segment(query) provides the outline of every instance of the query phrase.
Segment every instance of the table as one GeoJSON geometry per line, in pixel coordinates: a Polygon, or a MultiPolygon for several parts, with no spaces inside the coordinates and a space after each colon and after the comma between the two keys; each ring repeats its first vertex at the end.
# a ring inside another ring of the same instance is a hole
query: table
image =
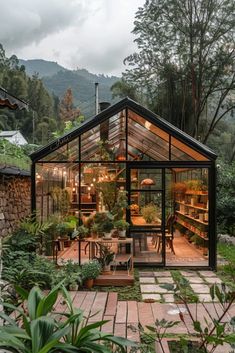
{"type": "Polygon", "coordinates": [[[158,218],[155,222],[150,223],[146,223],[145,218],[144,220],[143,216],[133,216],[132,214],[131,219],[133,226],[142,226],[157,227],[161,226],[161,219],[158,218]]]}

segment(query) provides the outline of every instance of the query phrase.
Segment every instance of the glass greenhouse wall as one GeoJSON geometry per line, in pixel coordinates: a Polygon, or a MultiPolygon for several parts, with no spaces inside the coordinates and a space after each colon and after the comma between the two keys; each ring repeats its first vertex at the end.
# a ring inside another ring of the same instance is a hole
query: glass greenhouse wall
{"type": "MultiPolygon", "coordinates": [[[[102,112],[92,119],[84,122],[80,127],[50,144],[32,155],[33,164],[32,171],[32,209],[36,210],[41,222],[56,216],[60,223],[73,217],[81,223],[94,223],[93,218],[98,219],[100,214],[111,214],[121,220],[126,220],[130,225],[125,235],[133,239],[133,248],[134,262],[140,265],[186,267],[216,267],[215,208],[215,154],[206,147],[131,100],[125,99],[102,112]]],[[[86,244],[92,236],[92,225],[78,252],[77,244],[71,238],[68,246],[59,251],[58,256],[84,262],[90,254],[86,250],[86,244]]],[[[118,236],[114,229],[112,237],[118,236]]],[[[102,230],[98,236],[103,236],[102,230]]]]}

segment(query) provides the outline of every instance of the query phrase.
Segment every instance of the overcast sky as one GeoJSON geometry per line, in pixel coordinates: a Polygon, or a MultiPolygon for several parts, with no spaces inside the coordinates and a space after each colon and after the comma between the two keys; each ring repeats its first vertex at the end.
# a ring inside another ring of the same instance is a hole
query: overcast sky
{"type": "Polygon", "coordinates": [[[133,42],[134,37],[131,33],[135,14],[139,7],[143,5],[146,0],[6,0],[8,1],[1,0],[0,41],[3,45],[6,51],[7,56],[14,54],[23,59],[42,59],[56,61],[64,67],[73,69],[80,68],[85,68],[94,73],[102,73],[110,75],[120,75],[125,68],[123,64],[123,58],[135,51],[135,46],[133,42]]]}

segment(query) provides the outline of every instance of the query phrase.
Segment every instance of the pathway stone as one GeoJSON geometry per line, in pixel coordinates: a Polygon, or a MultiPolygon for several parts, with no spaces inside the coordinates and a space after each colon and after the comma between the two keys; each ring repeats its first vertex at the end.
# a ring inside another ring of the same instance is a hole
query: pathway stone
{"type": "Polygon", "coordinates": [[[190,283],[191,285],[191,283],[200,284],[204,284],[205,283],[202,278],[198,277],[189,277],[187,278],[190,283]]]}
{"type": "Polygon", "coordinates": [[[163,277],[161,278],[157,278],[157,281],[160,283],[174,284],[175,282],[172,277],[163,277]]]}
{"type": "Polygon", "coordinates": [[[161,271],[157,272],[154,272],[154,276],[158,278],[159,277],[171,277],[171,272],[169,271],[161,271]]]}
{"type": "Polygon", "coordinates": [[[142,294],[142,298],[143,300],[147,300],[152,299],[157,301],[161,300],[161,298],[160,294],[156,294],[156,293],[154,294],[142,294]]]}
{"type": "Polygon", "coordinates": [[[174,303],[175,299],[174,300],[174,295],[172,294],[162,294],[162,297],[166,303],[174,303]]]}
{"type": "MultiPolygon", "coordinates": [[[[206,293],[204,294],[197,294],[198,297],[200,302],[212,302],[212,298],[211,298],[210,294],[206,294],[206,293]]],[[[216,298],[215,297],[214,302],[218,302],[218,299],[216,298]]]]}
{"type": "Polygon", "coordinates": [[[196,271],[180,271],[181,274],[185,277],[195,277],[197,275],[196,271]]]}
{"type": "Polygon", "coordinates": [[[146,271],[140,271],[139,274],[140,277],[153,277],[154,275],[154,273],[149,271],[144,272],[146,271]]]}
{"type": "Polygon", "coordinates": [[[140,283],[154,283],[155,285],[156,282],[154,277],[140,277],[139,279],[140,283]]]}
{"type": "Polygon", "coordinates": [[[140,286],[141,288],[141,292],[144,293],[167,293],[168,291],[167,289],[163,288],[158,285],[148,284],[150,285],[144,284],[140,286]]]}
{"type": "Polygon", "coordinates": [[[217,277],[215,273],[212,271],[197,271],[201,274],[200,275],[208,277],[217,277]]]}
{"type": "Polygon", "coordinates": [[[216,277],[206,277],[204,278],[206,282],[208,282],[210,284],[221,284],[222,282],[222,280],[220,278],[216,277]]]}
{"type": "Polygon", "coordinates": [[[196,294],[204,294],[208,293],[209,295],[209,286],[205,284],[190,284],[191,287],[195,293],[196,294]]]}

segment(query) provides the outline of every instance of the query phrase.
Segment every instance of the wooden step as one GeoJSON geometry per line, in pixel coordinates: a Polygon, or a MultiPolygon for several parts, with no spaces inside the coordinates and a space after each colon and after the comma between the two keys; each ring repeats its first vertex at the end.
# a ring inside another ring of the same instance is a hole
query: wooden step
{"type": "Polygon", "coordinates": [[[94,285],[101,286],[120,286],[133,285],[134,283],[134,276],[131,274],[129,274],[128,276],[127,271],[116,271],[115,274],[102,274],[97,277],[94,282],[94,285]]]}

